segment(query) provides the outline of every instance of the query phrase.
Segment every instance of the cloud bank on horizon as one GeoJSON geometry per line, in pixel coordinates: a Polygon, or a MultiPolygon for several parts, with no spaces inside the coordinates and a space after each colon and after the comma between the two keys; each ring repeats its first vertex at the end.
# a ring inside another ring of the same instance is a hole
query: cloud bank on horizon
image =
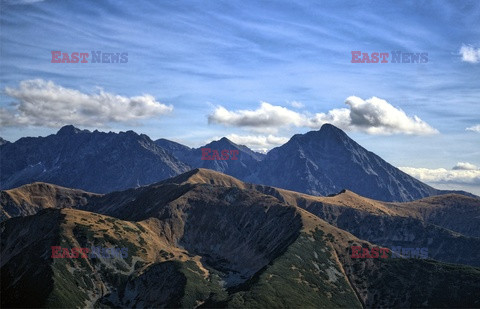
{"type": "Polygon", "coordinates": [[[425,168],[399,167],[402,171],[422,181],[438,187],[439,185],[445,188],[449,187],[444,185],[464,185],[475,186],[478,191],[478,186],[480,186],[480,168],[473,164],[466,162],[459,162],[450,170],[443,168],[429,169],[425,168]]]}

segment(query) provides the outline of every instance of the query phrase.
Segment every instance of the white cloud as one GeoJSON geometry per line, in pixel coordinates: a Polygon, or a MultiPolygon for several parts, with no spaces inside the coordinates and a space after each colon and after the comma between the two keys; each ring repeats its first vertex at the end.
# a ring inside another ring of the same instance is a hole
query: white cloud
{"type": "Polygon", "coordinates": [[[146,94],[141,96],[127,97],[105,92],[101,89],[98,93],[86,94],[74,89],[61,87],[53,82],[40,79],[22,81],[18,88],[5,87],[5,93],[16,100],[13,110],[0,109],[0,127],[29,125],[33,126],[60,127],[67,124],[80,125],[90,127],[102,127],[112,123],[134,123],[139,120],[165,114],[172,111],[174,107],[157,102],[153,96],[146,94]]]}
{"type": "Polygon", "coordinates": [[[451,169],[456,170],[479,170],[479,169],[476,165],[466,162],[459,162],[451,169]]]}
{"type": "Polygon", "coordinates": [[[279,146],[284,144],[290,140],[286,137],[276,136],[270,134],[266,136],[262,135],[243,135],[232,134],[225,136],[236,144],[244,145],[256,151],[264,152],[274,147],[279,146]]]}
{"type": "Polygon", "coordinates": [[[278,128],[292,125],[297,126],[302,126],[305,121],[304,116],[296,112],[290,110],[284,107],[272,105],[266,102],[261,102],[261,106],[256,110],[246,110],[230,111],[219,105],[212,114],[208,116],[208,122],[213,123],[222,124],[226,126],[247,127],[255,131],[264,132],[275,132],[278,128]]]}
{"type": "Polygon", "coordinates": [[[295,108],[303,108],[306,106],[302,103],[297,101],[294,101],[290,102],[290,105],[295,108]]]}
{"type": "Polygon", "coordinates": [[[480,185],[480,169],[465,169],[465,167],[476,167],[475,165],[468,163],[459,162],[452,170],[448,170],[444,168],[431,169],[425,168],[399,167],[402,171],[422,181],[433,184],[457,184],[476,185],[480,185]]]}
{"type": "Polygon", "coordinates": [[[476,48],[470,45],[466,45],[464,43],[460,49],[459,53],[462,57],[462,61],[472,63],[476,63],[480,62],[480,48],[476,48]]]}
{"type": "Polygon", "coordinates": [[[345,102],[350,108],[335,109],[328,112],[327,114],[323,113],[316,114],[312,122],[312,126],[317,127],[319,124],[330,123],[345,130],[362,131],[369,134],[400,134],[425,135],[438,133],[439,132],[415,115],[413,117],[407,116],[404,111],[393,106],[385,100],[375,97],[365,100],[355,96],[349,96],[345,102]]]}
{"type": "Polygon", "coordinates": [[[480,133],[480,124],[479,124],[466,128],[467,131],[471,131],[480,133]]]}
{"type": "Polygon", "coordinates": [[[330,110],[326,113],[317,113],[312,117],[306,114],[296,112],[280,106],[275,106],[262,101],[260,108],[255,110],[249,110],[229,111],[221,106],[217,107],[213,113],[209,116],[209,123],[215,123],[230,126],[245,127],[260,132],[274,132],[283,127],[295,126],[298,127],[306,127],[317,129],[326,123],[330,123],[342,129],[350,131],[361,131],[370,134],[405,134],[420,135],[435,134],[439,132],[417,116],[410,117],[402,110],[393,106],[385,100],[375,97],[365,100],[351,95],[345,102],[349,107],[330,110]]]}

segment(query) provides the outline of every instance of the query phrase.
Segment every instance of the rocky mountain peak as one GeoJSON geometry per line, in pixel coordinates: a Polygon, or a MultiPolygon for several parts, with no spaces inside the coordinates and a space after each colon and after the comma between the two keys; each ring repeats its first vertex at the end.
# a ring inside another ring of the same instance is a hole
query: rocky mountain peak
{"type": "Polygon", "coordinates": [[[83,132],[84,131],[90,132],[87,130],[82,130],[72,125],[65,125],[67,126],[63,126],[57,133],[57,135],[62,136],[67,136],[83,132]]]}
{"type": "Polygon", "coordinates": [[[226,148],[230,147],[234,147],[236,148],[239,146],[237,145],[227,138],[225,137],[223,137],[219,140],[213,141],[206,145],[204,146],[207,147],[218,147],[216,148],[222,147],[226,148]]]}

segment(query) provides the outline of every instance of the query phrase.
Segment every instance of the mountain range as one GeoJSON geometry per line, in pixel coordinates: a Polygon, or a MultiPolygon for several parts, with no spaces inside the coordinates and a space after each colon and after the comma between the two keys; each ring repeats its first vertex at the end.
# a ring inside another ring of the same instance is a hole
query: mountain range
{"type": "MultiPolygon", "coordinates": [[[[236,144],[226,138],[215,141],[197,149],[164,139],[153,141],[147,136],[130,131],[117,133],[81,130],[72,126],[64,126],[56,134],[45,137],[32,137],[22,138],[12,144],[8,142],[0,145],[0,158],[1,162],[0,189],[7,189],[34,182],[46,182],[96,193],[104,193],[146,185],[174,176],[195,168],[208,168],[236,177],[244,181],[292,190],[313,195],[326,196],[346,189],[366,197],[384,201],[403,202],[450,192],[436,189],[406,174],[356,143],[341,130],[330,124],[325,124],[317,131],[294,135],[287,143],[270,151],[266,155],[252,151],[248,147],[236,144]],[[202,147],[220,152],[224,150],[238,151],[237,160],[202,160],[202,147]]],[[[472,196],[469,192],[452,192],[472,196]]]]}
{"type": "Polygon", "coordinates": [[[190,170],[188,166],[174,157],[158,146],[146,135],[139,135],[132,131],[116,133],[107,133],[96,131],[81,130],[72,126],[64,126],[56,134],[45,137],[24,137],[13,143],[8,143],[0,146],[1,172],[0,178],[1,188],[12,188],[25,184],[39,181],[52,183],[68,187],[72,187],[100,193],[104,193],[152,183],[181,173],[190,170]]]}
{"type": "Polygon", "coordinates": [[[224,137],[219,140],[211,142],[199,148],[193,149],[175,142],[170,141],[163,139],[156,140],[155,143],[185,163],[194,168],[205,168],[217,171],[242,179],[247,178],[251,173],[259,168],[261,162],[265,157],[265,155],[254,151],[245,146],[236,144],[224,137]],[[217,150],[219,153],[223,150],[231,150],[238,151],[237,160],[202,160],[202,148],[207,148],[213,150],[217,150]]]}
{"type": "Polygon", "coordinates": [[[480,307],[480,240],[479,235],[480,199],[454,194],[441,195],[407,203],[388,203],[365,198],[347,190],[330,197],[319,197],[273,187],[245,183],[233,177],[209,169],[194,169],[187,172],[151,185],[104,194],[95,194],[44,183],[34,183],[1,192],[1,205],[4,221],[0,223],[1,255],[1,307],[197,307],[201,308],[222,307],[300,307],[304,308],[333,307],[480,307]],[[397,246],[428,247],[428,259],[356,259],[351,257],[351,247],[397,246]],[[54,259],[50,258],[52,246],[73,247],[103,246],[128,248],[128,257],[123,259],[54,259]]]}

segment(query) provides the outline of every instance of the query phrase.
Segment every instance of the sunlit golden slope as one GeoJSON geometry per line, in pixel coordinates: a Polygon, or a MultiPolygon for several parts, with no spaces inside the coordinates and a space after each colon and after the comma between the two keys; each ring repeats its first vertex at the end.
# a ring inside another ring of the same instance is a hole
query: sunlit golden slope
{"type": "Polygon", "coordinates": [[[28,184],[11,190],[0,191],[0,221],[13,217],[31,215],[37,213],[39,210],[47,208],[70,208],[74,207],[78,208],[88,203],[89,198],[100,195],[89,193],[81,190],[65,188],[60,186],[39,182],[28,184]]]}
{"type": "Polygon", "coordinates": [[[478,268],[444,264],[433,261],[394,259],[351,259],[350,248],[354,244],[370,248],[374,245],[328,223],[305,209],[284,203],[275,197],[261,192],[246,184],[242,190],[232,178],[221,179],[222,175],[199,170],[181,179],[93,198],[85,207],[104,214],[72,209],[46,209],[33,216],[8,219],[0,225],[2,244],[2,306],[95,307],[171,307],[194,308],[202,304],[206,307],[268,308],[277,306],[309,308],[328,307],[412,307],[463,304],[474,307],[480,288],[480,272],[478,268]],[[52,244],[71,247],[107,246],[128,247],[129,257],[121,261],[104,260],[62,259],[54,260],[49,257],[52,244]],[[39,286],[42,293],[32,293],[39,286]],[[444,278],[454,278],[453,284],[444,278]]]}

